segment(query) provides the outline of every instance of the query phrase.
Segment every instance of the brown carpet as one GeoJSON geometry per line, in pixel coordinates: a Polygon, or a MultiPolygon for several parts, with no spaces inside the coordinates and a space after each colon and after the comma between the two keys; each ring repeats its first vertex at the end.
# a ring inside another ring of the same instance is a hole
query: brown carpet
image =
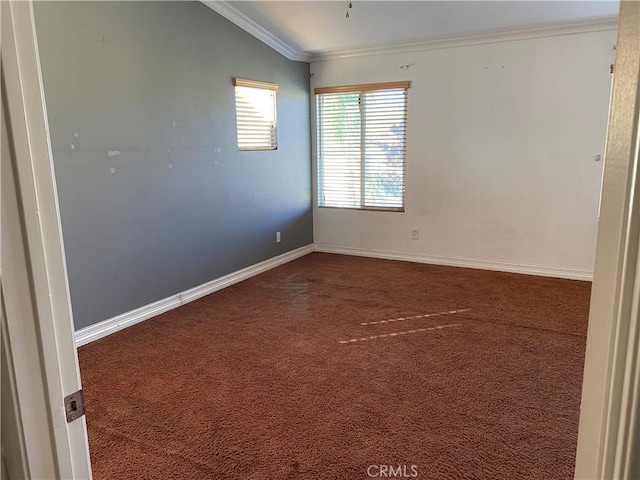
{"type": "MultiPolygon", "coordinates": [[[[418,479],[571,479],[573,475],[590,285],[586,282],[315,253],[80,348],[79,353],[86,402],[91,457],[95,479],[316,479],[349,480],[366,479],[369,465],[407,466],[403,473],[418,479]]],[[[368,471],[378,475],[379,466],[368,471]]]]}

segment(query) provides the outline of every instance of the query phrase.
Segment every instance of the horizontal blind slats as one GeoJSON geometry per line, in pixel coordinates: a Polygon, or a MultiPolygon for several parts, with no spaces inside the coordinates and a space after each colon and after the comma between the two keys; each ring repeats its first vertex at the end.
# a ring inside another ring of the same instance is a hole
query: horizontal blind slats
{"type": "Polygon", "coordinates": [[[361,175],[360,164],[361,152],[359,95],[349,94],[338,96],[319,97],[319,116],[318,127],[320,136],[319,147],[319,156],[322,167],[320,173],[322,187],[320,191],[321,199],[320,204],[326,206],[346,207],[355,208],[360,204],[360,187],[361,175]]]}
{"type": "Polygon", "coordinates": [[[403,210],[405,183],[407,98],[405,87],[379,90],[364,89],[357,92],[317,94],[319,206],[403,210]]]}
{"type": "Polygon", "coordinates": [[[277,145],[276,104],[276,95],[277,85],[248,81],[236,82],[235,92],[236,98],[237,133],[238,150],[256,150],[275,149],[277,145]]]}

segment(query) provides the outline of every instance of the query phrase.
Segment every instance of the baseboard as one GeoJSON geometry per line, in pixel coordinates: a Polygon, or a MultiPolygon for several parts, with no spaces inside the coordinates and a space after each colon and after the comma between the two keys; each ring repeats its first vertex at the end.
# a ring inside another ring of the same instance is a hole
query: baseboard
{"type": "Polygon", "coordinates": [[[342,247],[319,244],[314,244],[314,250],[317,252],[330,253],[395,260],[441,265],[481,269],[552,277],[579,280],[593,280],[593,271],[551,266],[521,264],[505,262],[480,260],[462,258],[437,256],[421,254],[348,247],[342,247]]]}
{"type": "Polygon", "coordinates": [[[581,280],[592,280],[593,275],[592,271],[550,266],[530,265],[501,262],[437,256],[412,253],[388,251],[317,244],[305,246],[240,270],[201,285],[84,328],[75,332],[75,341],[77,346],[84,345],[200,298],[313,252],[330,253],[432,264],[509,272],[581,280]]]}
{"type": "Polygon", "coordinates": [[[209,282],[136,309],[79,330],[75,332],[75,340],[76,346],[81,346],[158,315],[165,312],[232,285],[276,267],[313,252],[314,245],[308,245],[297,249],[229,274],[209,282]]]}

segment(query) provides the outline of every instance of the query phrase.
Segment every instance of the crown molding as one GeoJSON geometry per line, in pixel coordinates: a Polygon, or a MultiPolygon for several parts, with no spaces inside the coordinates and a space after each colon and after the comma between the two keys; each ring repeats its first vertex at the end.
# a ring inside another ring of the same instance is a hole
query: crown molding
{"type": "Polygon", "coordinates": [[[617,30],[617,16],[607,16],[583,21],[550,25],[542,25],[531,28],[488,31],[472,35],[422,40],[422,41],[382,46],[378,45],[366,46],[355,49],[338,50],[321,52],[304,52],[298,50],[251,19],[230,5],[226,0],[199,0],[225,18],[263,42],[290,60],[301,61],[310,63],[369,56],[409,53],[433,50],[513,41],[556,36],[571,35],[603,31],[617,30]]]}
{"type": "Polygon", "coordinates": [[[571,35],[603,31],[616,30],[618,23],[617,16],[608,16],[586,21],[540,26],[532,28],[512,30],[502,30],[487,32],[471,35],[427,40],[416,42],[384,46],[363,47],[356,49],[311,53],[311,62],[320,62],[341,59],[381,55],[409,53],[440,49],[452,48],[530,39],[556,36],[571,35]]]}
{"type": "Polygon", "coordinates": [[[298,51],[288,44],[230,5],[226,1],[218,0],[199,0],[204,4],[225,18],[244,30],[249,33],[287,58],[296,61],[310,62],[312,57],[306,53],[298,51]]]}

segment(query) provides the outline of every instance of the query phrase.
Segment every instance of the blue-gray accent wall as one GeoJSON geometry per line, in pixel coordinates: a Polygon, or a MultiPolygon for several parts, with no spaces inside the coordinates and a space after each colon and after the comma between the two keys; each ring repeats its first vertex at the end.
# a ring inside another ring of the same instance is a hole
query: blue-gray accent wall
{"type": "Polygon", "coordinates": [[[34,2],[35,16],[59,199],[75,326],[77,330],[145,305],[302,246],[312,243],[311,170],[309,111],[309,65],[287,59],[199,2],[55,2],[34,2]],[[279,83],[280,89],[277,95],[278,150],[243,152],[237,150],[233,77],[279,83]],[[275,243],[275,231],[282,231],[282,243],[275,243]]]}

